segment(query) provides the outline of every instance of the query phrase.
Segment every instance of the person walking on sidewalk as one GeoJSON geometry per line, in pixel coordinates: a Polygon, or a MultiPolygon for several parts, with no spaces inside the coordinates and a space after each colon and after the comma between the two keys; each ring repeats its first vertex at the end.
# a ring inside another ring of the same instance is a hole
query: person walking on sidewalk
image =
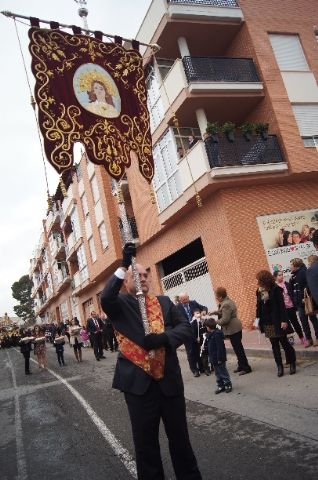
{"type": "Polygon", "coordinates": [[[275,271],[273,275],[277,285],[283,290],[284,301],[286,308],[290,324],[294,330],[297,334],[302,344],[305,344],[305,340],[302,329],[297,317],[296,310],[292,300],[293,294],[292,289],[289,282],[284,281],[284,276],[282,271],[275,271]]]}
{"type": "Polygon", "coordinates": [[[217,382],[217,388],[214,394],[218,394],[224,391],[229,394],[232,390],[232,385],[229,373],[226,366],[226,350],[224,342],[224,335],[222,330],[218,329],[216,321],[212,318],[206,319],[204,324],[208,331],[207,336],[207,340],[209,359],[210,363],[213,365],[216,378],[217,382]]]}
{"type": "Polygon", "coordinates": [[[238,362],[237,367],[234,373],[239,372],[239,375],[244,375],[253,372],[248,362],[242,342],[242,325],[237,315],[237,308],[235,302],[228,297],[226,289],[223,287],[218,287],[215,291],[216,299],[219,305],[217,311],[210,313],[218,316],[217,324],[221,326],[225,338],[229,338],[238,362]]]}
{"type": "Polygon", "coordinates": [[[290,374],[296,374],[296,356],[294,348],[289,342],[286,335],[293,332],[288,322],[288,316],[284,301],[282,289],[276,285],[275,280],[271,272],[266,270],[262,270],[257,273],[256,278],[258,282],[258,288],[256,294],[256,315],[258,325],[261,332],[270,340],[274,357],[277,367],[277,376],[280,377],[284,375],[284,372],[280,346],[284,349],[286,357],[286,363],[290,365],[290,374]]]}
{"type": "Polygon", "coordinates": [[[177,308],[167,296],[149,294],[150,285],[147,270],[141,265],[136,265],[140,278],[141,288],[145,298],[147,317],[151,333],[145,335],[143,323],[138,303],[131,265],[132,259],[136,254],[136,247],[132,242],[124,245],[122,266],[110,278],[101,295],[101,305],[113,324],[119,344],[119,351],[113,383],[113,387],[123,392],[130,416],[136,456],[138,480],[163,480],[165,476],[161,457],[159,441],[159,426],[162,419],[168,439],[171,458],[177,480],[198,480],[202,479],[190,441],[187,426],[183,381],[176,351],[179,346],[192,337],[190,322],[180,314],[177,308]],[[119,293],[124,284],[128,293],[119,293]]]}
{"type": "Polygon", "coordinates": [[[307,268],[302,259],[296,258],[291,260],[291,265],[292,275],[290,280],[290,284],[292,288],[293,294],[293,300],[294,304],[297,309],[299,315],[303,330],[304,334],[306,338],[305,348],[315,345],[312,338],[311,331],[308,319],[309,319],[313,326],[315,334],[316,340],[315,346],[318,346],[318,320],[316,315],[314,314],[307,315],[305,311],[304,302],[304,290],[308,287],[306,273],[307,275],[307,268]]]}
{"type": "MultiPolygon", "coordinates": [[[[313,261],[309,266],[309,267],[306,273],[307,281],[309,289],[315,304],[318,306],[318,263],[317,261],[313,261]]],[[[317,256],[318,254],[318,229],[316,230],[315,230],[312,236],[312,241],[314,246],[317,251],[317,256]]],[[[313,255],[310,257],[314,257],[313,255]]]]}
{"type": "MultiPolygon", "coordinates": [[[[207,307],[199,304],[196,300],[190,300],[188,293],[184,292],[179,294],[179,302],[176,306],[179,312],[189,323],[192,321],[194,314],[194,310],[199,310],[200,312],[207,311],[207,307]]],[[[194,334],[191,339],[187,340],[184,345],[186,350],[187,356],[188,361],[190,369],[195,377],[200,377],[200,372],[197,365],[196,356],[196,340],[194,334]]]]}

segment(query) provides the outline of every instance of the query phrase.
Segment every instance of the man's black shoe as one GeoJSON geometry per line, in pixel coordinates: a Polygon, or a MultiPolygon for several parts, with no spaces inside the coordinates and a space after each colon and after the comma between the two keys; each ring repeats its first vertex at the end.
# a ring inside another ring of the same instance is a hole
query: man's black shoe
{"type": "Polygon", "coordinates": [[[225,391],[226,393],[230,393],[232,390],[232,385],[226,385],[225,387],[225,391]]]}
{"type": "Polygon", "coordinates": [[[195,371],[193,375],[195,376],[193,377],[200,377],[200,372],[198,371],[196,373],[195,371]]]}
{"type": "Polygon", "coordinates": [[[218,394],[225,391],[225,387],[223,386],[224,387],[219,387],[215,390],[215,394],[218,394]]]}
{"type": "Polygon", "coordinates": [[[107,358],[103,355],[99,358],[103,359],[107,358]]]}
{"type": "Polygon", "coordinates": [[[278,365],[278,369],[277,374],[278,377],[282,377],[284,374],[284,370],[283,365],[278,365]]]}
{"type": "Polygon", "coordinates": [[[100,361],[100,358],[96,358],[97,361],[100,361]]]}

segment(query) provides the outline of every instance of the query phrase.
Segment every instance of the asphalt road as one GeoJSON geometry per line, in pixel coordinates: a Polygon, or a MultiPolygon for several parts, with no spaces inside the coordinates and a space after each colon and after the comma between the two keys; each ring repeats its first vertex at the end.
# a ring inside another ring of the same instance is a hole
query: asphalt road
{"type": "MultiPolygon", "coordinates": [[[[121,393],[110,389],[116,354],[108,353],[105,360],[96,363],[90,348],[83,351],[84,362],[80,364],[76,363],[72,351],[66,345],[65,352],[67,367],[58,366],[54,348],[48,345],[49,371],[40,371],[36,363],[31,364],[33,374],[25,377],[23,357],[16,349],[0,350],[0,480],[37,480],[41,479],[86,480],[125,479],[136,478],[133,447],[127,410],[121,393]]],[[[184,353],[180,352],[180,357],[185,379],[189,428],[192,443],[204,479],[286,480],[318,478],[318,430],[315,436],[315,427],[318,423],[318,363],[303,365],[295,376],[276,379],[271,360],[254,361],[256,368],[252,374],[235,380],[233,393],[214,396],[215,380],[213,376],[196,379],[189,375],[184,353]],[[263,390],[267,380],[269,388],[263,390]],[[295,390],[295,400],[291,401],[295,390]],[[263,413],[257,411],[257,405],[263,413]]],[[[167,479],[175,479],[163,430],[161,434],[162,455],[167,479]]],[[[230,359],[230,369],[234,362],[230,359]]]]}

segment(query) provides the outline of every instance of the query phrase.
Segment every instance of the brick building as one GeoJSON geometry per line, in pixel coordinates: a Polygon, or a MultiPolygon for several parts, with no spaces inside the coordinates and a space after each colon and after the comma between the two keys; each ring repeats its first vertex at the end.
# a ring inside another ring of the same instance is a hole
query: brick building
{"type": "MultiPolygon", "coordinates": [[[[146,43],[157,43],[161,47],[154,60],[149,49],[144,52],[156,174],[153,182],[157,203],[151,204],[148,184],[139,175],[137,165],[132,166],[123,185],[128,210],[139,246],[137,259],[150,269],[154,291],[162,290],[171,296],[186,290],[194,298],[211,307],[215,305],[212,286],[225,286],[236,301],[245,327],[250,327],[255,315],[255,273],[262,268],[283,268],[288,276],[288,260],[296,255],[306,259],[312,248],[307,228],[318,228],[318,157],[315,135],[318,143],[318,47],[313,20],[318,17],[317,1],[240,0],[239,4],[234,0],[153,0],[138,32],[137,39],[146,43]],[[269,123],[268,132],[243,136],[239,126],[248,123],[260,129],[269,123]],[[222,126],[227,122],[235,123],[234,141],[229,134],[217,132],[215,122],[222,126]],[[209,137],[205,135],[208,122],[215,129],[209,137]],[[201,196],[203,207],[197,207],[196,194],[201,196]],[[189,148],[189,135],[196,139],[189,148]]],[[[87,163],[84,155],[78,167],[67,177],[68,197],[63,199],[59,188],[56,194],[56,210],[43,222],[43,232],[35,258],[31,260],[31,274],[35,283],[34,294],[37,300],[37,314],[52,321],[76,315],[83,321],[93,307],[98,308],[98,295],[109,275],[118,264],[121,246],[117,204],[110,180],[100,168],[87,163]]]]}

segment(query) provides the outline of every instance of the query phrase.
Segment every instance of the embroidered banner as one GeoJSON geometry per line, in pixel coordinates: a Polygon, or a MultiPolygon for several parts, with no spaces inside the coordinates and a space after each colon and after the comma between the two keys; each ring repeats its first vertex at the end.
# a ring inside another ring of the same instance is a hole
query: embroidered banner
{"type": "Polygon", "coordinates": [[[146,102],[146,93],[142,58],[136,50],[127,50],[117,43],[105,43],[95,38],[83,35],[71,35],[56,29],[52,30],[36,28],[30,28],[29,33],[30,43],[29,47],[32,58],[32,70],[36,80],[35,95],[39,110],[39,124],[43,135],[45,152],[50,163],[60,173],[70,168],[73,163],[73,143],[82,142],[85,146],[88,159],[96,164],[104,166],[109,174],[117,180],[121,178],[135,156],[138,158],[140,172],[147,181],[151,182],[153,175],[153,164],[149,117],[146,102]]]}

